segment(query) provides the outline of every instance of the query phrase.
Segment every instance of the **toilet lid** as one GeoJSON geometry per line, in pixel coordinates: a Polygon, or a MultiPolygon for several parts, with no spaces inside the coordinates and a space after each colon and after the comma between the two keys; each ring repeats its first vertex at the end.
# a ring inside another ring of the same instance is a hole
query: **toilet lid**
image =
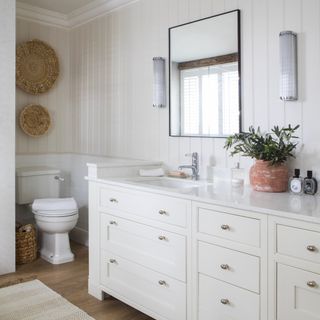
{"type": "Polygon", "coordinates": [[[39,212],[57,212],[59,216],[60,215],[65,215],[78,210],[77,204],[74,198],[49,198],[45,199],[35,199],[32,205],[32,210],[34,213],[39,212]]]}
{"type": "Polygon", "coordinates": [[[62,217],[74,215],[78,214],[78,210],[56,210],[52,211],[48,210],[38,210],[32,212],[36,215],[43,216],[62,217]]]}

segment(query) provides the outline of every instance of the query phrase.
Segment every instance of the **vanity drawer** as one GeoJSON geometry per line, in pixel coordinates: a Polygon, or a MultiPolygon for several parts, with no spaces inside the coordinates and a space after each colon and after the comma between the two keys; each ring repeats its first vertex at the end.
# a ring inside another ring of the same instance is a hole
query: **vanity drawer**
{"type": "Polygon", "coordinates": [[[198,242],[198,258],[199,263],[198,268],[199,272],[211,276],[215,278],[257,293],[260,291],[260,261],[258,257],[246,254],[214,245],[202,242],[198,242]]]}
{"type": "Polygon", "coordinates": [[[316,274],[292,267],[278,264],[278,278],[277,311],[277,320],[320,320],[320,275],[316,274]]]}
{"type": "Polygon", "coordinates": [[[260,319],[260,296],[254,293],[248,291],[214,279],[201,274],[199,274],[199,289],[198,312],[198,320],[206,320],[210,319],[225,320],[256,320],[260,319]]]}
{"type": "Polygon", "coordinates": [[[250,218],[246,217],[202,208],[198,208],[198,232],[201,233],[218,237],[236,242],[253,246],[260,247],[260,220],[254,218],[250,218]]]}
{"type": "Polygon", "coordinates": [[[155,228],[110,215],[101,213],[101,248],[105,249],[129,260],[138,263],[156,271],[166,274],[182,281],[186,281],[186,237],[181,235],[155,228]]]}
{"type": "Polygon", "coordinates": [[[103,285],[136,304],[141,306],[170,320],[182,320],[186,319],[186,284],[168,277],[137,264],[131,262],[125,259],[102,250],[101,255],[101,281],[103,285]]]}
{"type": "Polygon", "coordinates": [[[283,225],[277,224],[277,245],[276,247],[277,253],[292,257],[310,261],[316,263],[320,263],[320,233],[315,231],[311,231],[283,225]]]}
{"type": "Polygon", "coordinates": [[[100,188],[100,208],[115,209],[127,212],[127,213],[170,224],[182,227],[186,227],[187,223],[187,215],[188,207],[190,207],[190,202],[186,200],[165,196],[157,195],[150,193],[139,192],[131,193],[130,191],[105,188],[100,188]]]}

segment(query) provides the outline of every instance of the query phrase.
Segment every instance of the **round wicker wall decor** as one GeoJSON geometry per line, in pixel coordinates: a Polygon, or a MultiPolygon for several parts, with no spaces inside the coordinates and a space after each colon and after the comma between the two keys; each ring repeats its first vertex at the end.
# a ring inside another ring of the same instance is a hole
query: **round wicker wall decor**
{"type": "Polygon", "coordinates": [[[35,104],[31,104],[26,106],[22,109],[19,120],[21,129],[28,135],[32,137],[38,137],[43,135],[47,133],[49,129],[51,124],[51,120],[50,115],[47,109],[40,105],[35,104]]]}
{"type": "Polygon", "coordinates": [[[35,95],[47,92],[53,85],[59,74],[59,62],[55,51],[47,44],[39,40],[34,40],[25,42],[16,47],[16,83],[19,88],[28,93],[35,95]]]}

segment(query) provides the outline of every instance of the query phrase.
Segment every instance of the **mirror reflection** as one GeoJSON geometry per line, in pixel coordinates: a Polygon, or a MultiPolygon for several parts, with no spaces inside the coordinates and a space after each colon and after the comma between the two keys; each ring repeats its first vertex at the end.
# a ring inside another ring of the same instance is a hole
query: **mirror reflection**
{"type": "Polygon", "coordinates": [[[179,26],[170,28],[169,32],[170,38],[170,136],[224,137],[237,132],[241,130],[240,112],[241,108],[240,89],[240,47],[239,32],[240,14],[239,9],[231,12],[204,19],[179,26]]]}

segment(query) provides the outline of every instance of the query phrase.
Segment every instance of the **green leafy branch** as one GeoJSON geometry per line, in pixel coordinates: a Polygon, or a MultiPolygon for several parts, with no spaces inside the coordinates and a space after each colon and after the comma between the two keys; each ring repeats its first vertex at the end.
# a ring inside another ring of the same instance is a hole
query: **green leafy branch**
{"type": "Polygon", "coordinates": [[[243,132],[232,135],[227,138],[224,148],[228,150],[231,149],[231,155],[240,154],[243,156],[250,157],[259,160],[270,161],[272,165],[275,165],[283,163],[290,157],[295,157],[293,152],[299,143],[291,140],[298,139],[294,134],[299,127],[298,125],[292,128],[290,124],[287,128],[279,128],[279,126],[274,126],[270,133],[262,133],[259,126],[256,131],[253,126],[249,126],[249,132],[243,132]]]}

